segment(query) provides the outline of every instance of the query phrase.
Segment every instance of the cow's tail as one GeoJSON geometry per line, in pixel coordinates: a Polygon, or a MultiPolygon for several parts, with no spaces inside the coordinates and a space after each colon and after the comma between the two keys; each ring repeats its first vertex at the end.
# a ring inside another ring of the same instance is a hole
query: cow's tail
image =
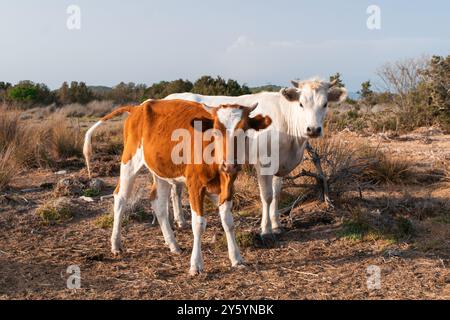
{"type": "Polygon", "coordinates": [[[92,154],[92,137],[96,129],[106,122],[124,113],[130,113],[134,110],[135,106],[126,106],[117,109],[112,112],[104,117],[93,126],[86,132],[83,150],[83,155],[84,155],[88,172],[89,178],[91,178],[91,171],[90,162],[92,154]]]}

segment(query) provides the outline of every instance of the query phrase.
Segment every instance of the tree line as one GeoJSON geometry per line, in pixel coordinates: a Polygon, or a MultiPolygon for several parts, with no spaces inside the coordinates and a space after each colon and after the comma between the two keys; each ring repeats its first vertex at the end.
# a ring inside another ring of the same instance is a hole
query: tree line
{"type": "Polygon", "coordinates": [[[44,106],[52,104],[61,105],[76,103],[83,105],[95,100],[110,100],[117,104],[132,103],[137,103],[150,98],[157,99],[163,98],[173,93],[190,92],[207,95],[218,95],[237,96],[251,93],[250,88],[246,85],[232,79],[226,80],[219,76],[215,78],[208,76],[203,76],[194,82],[187,80],[180,79],[172,81],[162,81],[149,86],[144,84],[126,83],[122,82],[112,88],[104,87],[88,87],[86,83],[73,81],[69,84],[68,82],[64,82],[58,90],[50,90],[47,85],[26,80],[13,85],[6,82],[0,82],[0,102],[18,107],[24,109],[39,106],[44,106]]]}

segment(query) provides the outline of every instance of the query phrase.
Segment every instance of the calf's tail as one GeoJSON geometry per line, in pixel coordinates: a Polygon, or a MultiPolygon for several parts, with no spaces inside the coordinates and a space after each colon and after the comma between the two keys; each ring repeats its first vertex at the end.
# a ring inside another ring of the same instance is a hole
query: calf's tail
{"type": "Polygon", "coordinates": [[[132,113],[135,107],[133,106],[125,106],[115,110],[109,114],[104,117],[94,125],[86,132],[85,137],[83,149],[83,154],[86,162],[89,178],[91,178],[91,171],[90,162],[92,154],[92,138],[94,131],[104,123],[124,113],[132,113]]]}

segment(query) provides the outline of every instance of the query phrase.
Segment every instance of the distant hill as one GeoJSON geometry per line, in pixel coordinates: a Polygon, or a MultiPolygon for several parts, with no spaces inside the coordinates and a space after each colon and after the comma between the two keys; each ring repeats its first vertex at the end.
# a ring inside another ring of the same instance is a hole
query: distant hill
{"type": "Polygon", "coordinates": [[[276,92],[280,91],[283,87],[275,85],[274,85],[268,84],[270,85],[267,85],[255,87],[250,88],[250,91],[253,93],[257,93],[265,91],[272,92],[276,92]]]}
{"type": "Polygon", "coordinates": [[[109,92],[113,90],[112,89],[111,87],[103,86],[88,86],[89,89],[95,94],[104,94],[109,92]]]}

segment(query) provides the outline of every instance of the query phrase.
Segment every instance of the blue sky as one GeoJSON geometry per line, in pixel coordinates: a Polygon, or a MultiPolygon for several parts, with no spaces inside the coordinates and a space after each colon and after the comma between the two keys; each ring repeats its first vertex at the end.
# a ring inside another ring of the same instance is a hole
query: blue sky
{"type": "Polygon", "coordinates": [[[114,85],[121,81],[150,84],[157,81],[184,78],[194,80],[203,74],[218,75],[239,80],[252,86],[267,84],[288,85],[290,79],[317,76],[327,77],[339,70],[349,90],[356,91],[362,81],[369,79],[376,82],[376,70],[383,63],[403,58],[434,54],[445,55],[450,54],[450,2],[446,0],[413,1],[399,0],[394,1],[356,0],[337,1],[289,0],[274,1],[238,0],[145,1],[91,0],[0,0],[0,81],[16,82],[25,79],[48,84],[53,89],[66,80],[86,81],[90,85],[114,85]],[[67,7],[73,3],[81,8],[81,30],[72,31],[66,29],[67,7]],[[367,7],[374,4],[381,8],[381,30],[370,30],[366,27],[367,7]]]}

